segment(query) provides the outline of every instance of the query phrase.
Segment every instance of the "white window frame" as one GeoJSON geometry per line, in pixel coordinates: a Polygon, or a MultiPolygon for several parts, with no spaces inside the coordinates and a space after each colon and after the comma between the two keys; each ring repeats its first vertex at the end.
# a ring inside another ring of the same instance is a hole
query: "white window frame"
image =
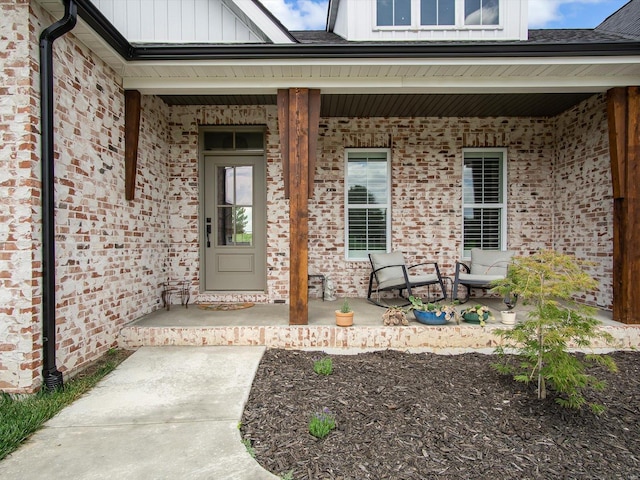
{"type": "Polygon", "coordinates": [[[383,26],[377,25],[377,0],[373,2],[373,14],[372,23],[374,31],[412,30],[498,30],[503,28],[503,24],[505,4],[505,0],[498,0],[499,12],[498,23],[493,25],[467,25],[465,22],[465,0],[455,0],[455,23],[452,25],[422,25],[420,13],[420,0],[411,0],[411,20],[410,25],[399,25],[383,26]]]}
{"type": "Polygon", "coordinates": [[[462,151],[462,178],[461,182],[462,198],[462,222],[461,229],[462,233],[461,246],[461,257],[468,260],[471,256],[465,251],[464,224],[465,220],[464,211],[467,208],[498,208],[501,210],[500,215],[501,228],[500,229],[500,250],[507,250],[507,208],[508,204],[507,175],[507,148],[464,148],[462,151]],[[464,175],[465,161],[467,153],[500,153],[502,157],[501,173],[501,202],[485,204],[483,203],[465,203],[464,192],[464,175]]]}
{"type": "Polygon", "coordinates": [[[361,204],[351,207],[348,202],[349,185],[348,181],[349,165],[349,153],[362,153],[367,152],[374,153],[378,153],[382,152],[386,154],[387,172],[386,184],[387,196],[386,203],[380,204],[369,205],[365,208],[386,208],[386,252],[391,252],[391,208],[392,204],[391,177],[391,150],[388,148],[345,148],[344,161],[344,230],[345,260],[350,261],[368,261],[367,251],[363,252],[363,256],[354,256],[350,255],[349,242],[349,212],[350,208],[363,208],[361,204]]]}

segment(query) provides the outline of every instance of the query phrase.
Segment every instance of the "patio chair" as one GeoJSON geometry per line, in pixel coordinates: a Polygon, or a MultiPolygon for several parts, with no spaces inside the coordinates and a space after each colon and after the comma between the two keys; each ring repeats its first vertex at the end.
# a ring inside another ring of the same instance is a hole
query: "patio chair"
{"type": "Polygon", "coordinates": [[[437,262],[428,262],[412,265],[407,267],[402,252],[394,252],[390,253],[370,253],[369,257],[372,269],[370,275],[367,301],[382,307],[389,307],[379,302],[379,292],[398,290],[398,296],[408,302],[404,304],[409,305],[408,298],[413,294],[411,289],[426,286],[436,286],[443,295],[431,301],[446,299],[446,291],[437,262]],[[427,265],[431,265],[432,273],[411,274],[410,270],[427,265]],[[374,291],[378,296],[378,300],[371,298],[374,291]],[[408,292],[406,297],[401,293],[405,290],[408,292]]]}
{"type": "Polygon", "coordinates": [[[471,259],[469,263],[460,261],[456,262],[456,266],[452,297],[454,301],[459,300],[461,304],[467,302],[470,297],[471,289],[478,288],[486,289],[492,287],[492,282],[506,277],[508,266],[515,252],[508,250],[484,250],[474,247],[471,251],[471,259]],[[461,285],[466,287],[466,295],[461,301],[458,297],[458,287],[461,285]]]}

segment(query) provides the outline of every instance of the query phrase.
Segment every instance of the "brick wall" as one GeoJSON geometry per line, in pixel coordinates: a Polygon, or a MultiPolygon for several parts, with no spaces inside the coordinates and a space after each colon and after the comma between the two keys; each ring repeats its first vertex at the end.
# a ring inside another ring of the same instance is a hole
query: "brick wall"
{"type": "MultiPolygon", "coordinates": [[[[339,295],[366,296],[369,268],[368,262],[346,262],[344,248],[344,151],[345,147],[388,147],[392,148],[393,248],[405,252],[409,262],[426,258],[438,261],[445,275],[452,275],[461,246],[462,214],[461,192],[462,148],[467,147],[507,147],[509,188],[510,192],[508,238],[509,247],[523,254],[552,246],[552,185],[549,180],[555,154],[552,121],[542,119],[412,118],[331,118],[321,119],[314,194],[310,202],[309,249],[309,271],[325,273],[334,280],[339,295]]],[[[189,276],[197,292],[199,275],[197,210],[198,206],[198,126],[203,125],[266,125],[268,245],[268,291],[266,295],[197,295],[197,301],[251,300],[256,301],[271,301],[288,298],[288,203],[284,198],[276,110],[274,106],[234,107],[172,107],[169,121],[171,133],[170,198],[175,199],[171,221],[170,270],[175,277],[189,276]]]]}
{"type": "MultiPolygon", "coordinates": [[[[124,324],[159,307],[162,281],[166,278],[168,185],[167,106],[155,97],[143,97],[136,195],[135,201],[127,202],[124,197],[124,98],[120,78],[68,33],[56,41],[54,48],[55,77],[56,171],[55,193],[56,217],[56,240],[57,366],[62,371],[71,374],[102,355],[116,343],[116,335],[124,324]]],[[[39,77],[38,37],[42,29],[55,21],[36,4],[2,2],[2,32],[9,31],[15,40],[6,45],[3,61],[16,67],[3,70],[2,95],[11,99],[1,104],[12,106],[2,111],[3,140],[2,145],[3,178],[0,187],[2,203],[10,206],[0,228],[3,248],[0,267],[3,285],[0,295],[7,307],[0,309],[0,386],[4,391],[30,391],[39,386],[41,364],[41,279],[40,210],[39,77]]]]}
{"type": "Polygon", "coordinates": [[[556,204],[554,215],[554,247],[561,252],[574,254],[580,258],[594,263],[589,273],[600,282],[600,289],[584,296],[582,300],[589,304],[611,309],[613,301],[612,257],[613,247],[613,202],[608,137],[606,102],[604,95],[597,95],[555,118],[555,127],[557,147],[557,163],[554,174],[555,183],[553,197],[556,204]]]}
{"type": "Polygon", "coordinates": [[[344,239],[344,149],[350,147],[390,147],[392,166],[392,249],[404,251],[408,264],[432,259],[438,262],[443,275],[453,276],[456,262],[460,255],[462,232],[462,149],[466,147],[507,147],[509,195],[508,216],[508,247],[524,254],[551,245],[551,232],[553,204],[549,180],[554,158],[554,136],[550,121],[544,119],[512,118],[481,119],[477,118],[333,118],[321,120],[315,193],[310,206],[310,271],[326,272],[335,281],[338,295],[366,296],[370,267],[368,262],[346,261],[344,239]]]}
{"type": "Polygon", "coordinates": [[[34,151],[39,144],[37,122],[39,114],[33,100],[35,95],[32,70],[37,69],[33,56],[31,40],[34,36],[29,24],[29,5],[25,2],[2,0],[0,4],[0,30],[2,37],[0,52],[0,61],[4,67],[0,72],[0,200],[2,204],[0,221],[0,389],[7,390],[19,385],[30,385],[39,375],[34,370],[41,359],[40,334],[30,327],[39,318],[40,306],[38,288],[41,266],[36,254],[39,247],[39,228],[32,219],[39,207],[39,156],[34,151]]]}
{"type": "MultiPolygon", "coordinates": [[[[556,248],[577,253],[580,257],[598,262],[590,272],[602,283],[599,292],[588,295],[584,301],[608,307],[611,303],[611,233],[612,225],[605,109],[602,97],[595,97],[554,119],[514,118],[321,118],[314,195],[310,201],[309,272],[324,272],[335,281],[338,295],[362,296],[366,294],[369,270],[368,262],[346,262],[344,248],[344,149],[350,147],[383,147],[392,149],[392,247],[405,252],[409,263],[425,258],[438,261],[444,275],[452,276],[461,245],[462,207],[461,191],[462,149],[466,147],[507,147],[508,199],[508,246],[520,254],[530,254],[542,248],[556,248]],[[575,234],[576,228],[585,233],[585,239],[575,234]]],[[[196,290],[199,273],[197,212],[198,198],[198,155],[197,134],[199,125],[266,125],[268,186],[268,291],[266,295],[198,295],[198,301],[246,300],[271,301],[288,298],[288,202],[284,200],[275,106],[200,107],[172,107],[170,115],[171,143],[171,197],[181,202],[180,212],[171,216],[172,228],[169,269],[177,277],[185,275],[192,279],[196,290]]]]}

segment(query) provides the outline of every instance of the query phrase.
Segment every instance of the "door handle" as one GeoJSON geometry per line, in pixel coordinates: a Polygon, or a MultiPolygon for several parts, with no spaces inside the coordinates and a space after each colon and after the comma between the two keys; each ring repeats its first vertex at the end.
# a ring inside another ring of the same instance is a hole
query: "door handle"
{"type": "Polygon", "coordinates": [[[207,248],[210,248],[211,244],[210,240],[210,236],[212,231],[211,225],[207,223],[206,228],[206,238],[207,248]]]}

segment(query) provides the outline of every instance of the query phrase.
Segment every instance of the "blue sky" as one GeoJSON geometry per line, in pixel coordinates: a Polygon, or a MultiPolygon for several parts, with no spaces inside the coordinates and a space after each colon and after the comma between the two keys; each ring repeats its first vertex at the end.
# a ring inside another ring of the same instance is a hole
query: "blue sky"
{"type": "MultiPolygon", "coordinates": [[[[529,0],[529,28],[592,28],[596,26],[626,3],[629,0],[529,0]]],[[[289,30],[320,30],[325,28],[328,0],[260,0],[289,30]]],[[[360,1],[358,0],[345,0],[349,1],[360,1]]]]}

